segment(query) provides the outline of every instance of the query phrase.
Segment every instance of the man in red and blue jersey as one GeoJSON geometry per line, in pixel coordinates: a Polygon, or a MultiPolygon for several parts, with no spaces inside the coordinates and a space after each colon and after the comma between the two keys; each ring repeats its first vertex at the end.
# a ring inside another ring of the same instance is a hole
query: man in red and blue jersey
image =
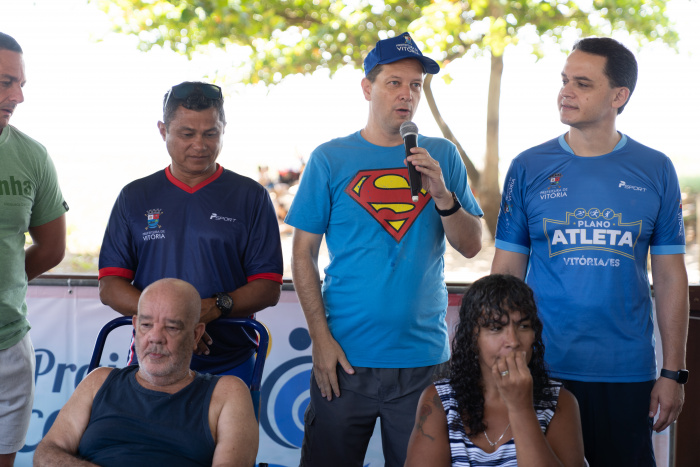
{"type": "Polygon", "coordinates": [[[208,325],[193,358],[192,368],[200,371],[236,374],[245,378],[252,371],[255,336],[238,329],[226,329],[215,321],[220,317],[245,317],[277,303],[280,295],[283,267],[279,230],[276,215],[267,191],[257,182],[223,168],[216,160],[222,148],[225,120],[222,91],[218,86],[201,82],[184,82],[171,88],[164,98],[164,116],[158,127],[171,159],[170,166],[147,177],[134,181],[123,188],[113,208],[101,248],[99,263],[100,298],[104,304],[127,316],[135,315],[140,292],[151,283],[166,277],[180,278],[194,285],[202,300],[200,321],[208,325]]]}

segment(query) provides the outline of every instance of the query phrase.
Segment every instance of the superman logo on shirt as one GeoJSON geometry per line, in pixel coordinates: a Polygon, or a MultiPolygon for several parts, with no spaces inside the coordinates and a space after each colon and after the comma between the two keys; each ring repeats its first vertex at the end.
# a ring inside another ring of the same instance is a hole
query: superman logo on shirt
{"type": "Polygon", "coordinates": [[[361,206],[398,242],[403,238],[432,197],[424,190],[420,190],[418,202],[412,201],[407,168],[391,168],[359,171],[347,186],[345,192],[361,206]]]}

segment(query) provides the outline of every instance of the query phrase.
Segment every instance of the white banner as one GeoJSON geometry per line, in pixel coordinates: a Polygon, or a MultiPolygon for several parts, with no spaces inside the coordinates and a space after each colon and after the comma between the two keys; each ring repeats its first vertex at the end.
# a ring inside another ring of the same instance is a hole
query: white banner
{"type": "MultiPolygon", "coordinates": [[[[17,456],[15,466],[31,466],[34,450],[77,385],[85,375],[98,331],[104,324],[119,315],[99,301],[97,286],[70,286],[70,280],[66,286],[30,286],[27,298],[32,329],[30,334],[36,351],[36,396],[26,444],[17,456]]],[[[304,317],[294,291],[283,291],[279,304],[258,314],[257,319],[266,324],[271,334],[271,350],[265,366],[261,390],[259,462],[266,462],[272,467],[295,467],[299,465],[300,451],[303,435],[303,414],[308,404],[311,364],[311,342],[304,317]]],[[[126,326],[114,331],[107,341],[102,360],[102,366],[124,366],[131,328],[126,326]]],[[[376,467],[384,465],[378,426],[367,451],[365,466],[376,467]]],[[[451,332],[455,323],[460,296],[451,293],[447,320],[451,332]]]]}

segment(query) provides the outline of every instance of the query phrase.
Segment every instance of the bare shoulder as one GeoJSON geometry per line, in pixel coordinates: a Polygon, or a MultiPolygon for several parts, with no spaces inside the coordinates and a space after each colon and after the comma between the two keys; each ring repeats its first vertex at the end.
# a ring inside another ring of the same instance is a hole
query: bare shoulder
{"type": "Polygon", "coordinates": [[[82,386],[82,391],[85,391],[87,393],[92,393],[93,397],[102,386],[108,376],[115,369],[107,367],[98,367],[88,374],[81,382],[76,390],[80,389],[82,386]]]}
{"type": "Polygon", "coordinates": [[[547,429],[545,436],[552,450],[564,466],[578,466],[585,465],[584,455],[583,440],[578,403],[574,395],[564,388],[561,388],[557,405],[554,415],[547,429]]]}
{"type": "Polygon", "coordinates": [[[578,424],[580,427],[580,418],[578,402],[575,396],[569,391],[563,387],[561,387],[554,415],[550,423],[550,427],[552,425],[557,428],[564,424],[578,424]]]}
{"type": "Polygon", "coordinates": [[[565,388],[561,387],[560,389],[558,402],[557,403],[557,407],[564,411],[574,410],[578,412],[579,409],[577,400],[573,394],[565,388]]]}
{"type": "Polygon", "coordinates": [[[429,384],[423,392],[421,396],[421,402],[430,404],[431,405],[440,411],[444,413],[444,408],[441,400],[436,388],[434,384],[429,384]]]}
{"type": "Polygon", "coordinates": [[[44,437],[37,449],[37,453],[52,446],[57,446],[69,453],[77,453],[79,442],[89,422],[95,396],[104,383],[105,379],[114,370],[110,368],[97,368],[86,376],[80,383],[69,399],[60,411],[49,431],[44,437]]]}
{"type": "Polygon", "coordinates": [[[430,384],[423,390],[422,394],[425,396],[430,396],[437,395],[437,390],[434,384],[430,384]]]}
{"type": "Polygon", "coordinates": [[[418,405],[416,415],[416,420],[417,426],[423,426],[425,423],[430,425],[435,424],[439,427],[446,423],[446,413],[440,397],[435,386],[431,383],[422,393],[418,405]]]}
{"type": "Polygon", "coordinates": [[[241,430],[252,430],[257,423],[255,416],[252,398],[248,387],[238,376],[224,375],[219,378],[212,394],[209,409],[209,424],[212,435],[217,442],[241,430]]]}
{"type": "Polygon", "coordinates": [[[443,405],[435,386],[431,384],[422,392],[416,412],[415,422],[408,445],[406,466],[411,467],[428,465],[435,466],[451,466],[447,421],[443,405]]]}
{"type": "Polygon", "coordinates": [[[218,380],[212,394],[211,406],[222,408],[228,404],[240,405],[241,403],[247,405],[251,400],[250,389],[240,378],[230,375],[222,375],[218,380]]]}
{"type": "Polygon", "coordinates": [[[217,392],[230,394],[239,393],[249,393],[249,387],[238,377],[230,375],[222,375],[219,379],[217,383],[214,392],[215,396],[217,392]]]}

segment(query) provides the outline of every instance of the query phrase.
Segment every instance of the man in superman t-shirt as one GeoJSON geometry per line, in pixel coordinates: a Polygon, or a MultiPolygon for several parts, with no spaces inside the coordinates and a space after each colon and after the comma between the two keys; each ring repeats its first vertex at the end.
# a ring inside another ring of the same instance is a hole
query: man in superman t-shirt
{"type": "Polygon", "coordinates": [[[286,222],[295,227],[292,267],[295,288],[307,320],[313,344],[311,400],[305,416],[305,434],[300,465],[361,465],[377,416],[381,420],[384,455],[387,466],[403,465],[419,395],[431,381],[435,366],[449,359],[448,337],[445,317],[447,302],[443,262],[445,239],[465,257],[472,257],[481,249],[481,211],[469,188],[466,170],[453,144],[441,138],[418,137],[418,147],[408,159],[422,175],[422,189],[417,202],[412,201],[400,124],[412,120],[420,99],[424,73],[437,73],[440,69],[434,61],[422,55],[407,33],[379,42],[365,60],[365,77],[362,81],[363,96],[369,103],[369,119],[362,130],[319,146],[311,156],[286,222]],[[318,252],[325,234],[330,259],[321,288],[318,271],[318,252]]]}

